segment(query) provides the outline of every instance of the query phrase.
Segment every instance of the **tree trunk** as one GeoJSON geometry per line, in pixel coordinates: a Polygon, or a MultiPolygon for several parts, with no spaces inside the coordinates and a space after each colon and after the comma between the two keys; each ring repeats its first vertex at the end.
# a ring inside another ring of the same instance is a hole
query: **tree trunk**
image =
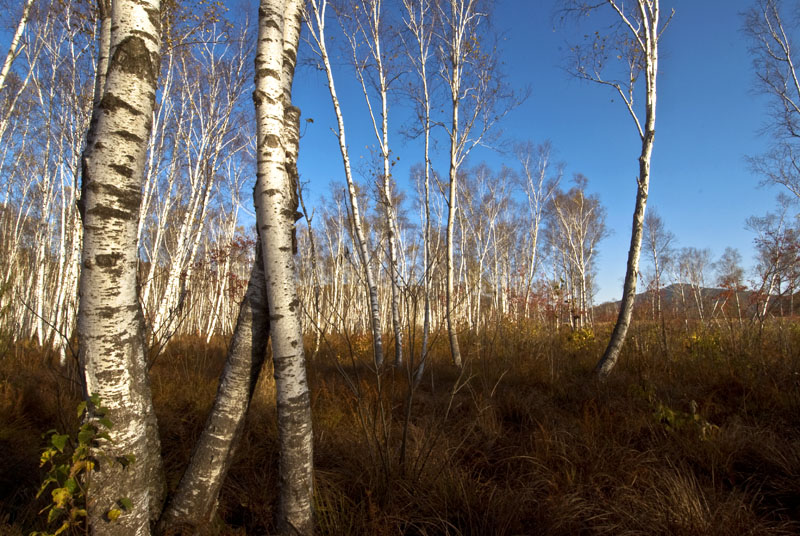
{"type": "Polygon", "coordinates": [[[21,49],[20,41],[26,25],[28,21],[31,7],[34,0],[26,0],[23,11],[12,39],[0,73],[0,91],[1,93],[5,85],[5,81],[8,74],[13,63],[21,49]]]}
{"type": "MultiPolygon", "coordinates": [[[[652,0],[653,6],[645,6],[645,0],[638,0],[641,28],[633,41],[640,42],[645,61],[646,89],[646,113],[644,129],[639,128],[642,144],[639,160],[639,175],[637,179],[637,191],[623,293],[619,314],[608,345],[602,357],[595,368],[596,374],[602,378],[606,377],[614,367],[619,357],[630,323],[635,299],[643,230],[643,225],[650,180],[650,166],[655,135],[656,103],[657,98],[656,85],[658,66],[658,42],[660,35],[658,20],[659,11],[658,0],[652,0]]],[[[626,101],[632,114],[636,120],[631,101],[626,101]]],[[[623,15],[623,22],[627,22],[623,15]]]]}
{"type": "Polygon", "coordinates": [[[446,282],[445,313],[452,360],[457,367],[462,367],[462,360],[454,321],[455,309],[454,302],[455,298],[454,277],[455,273],[454,260],[454,234],[456,205],[457,169],[456,137],[458,132],[458,100],[454,91],[452,116],[449,184],[448,207],[446,234],[446,282]]]}
{"type": "Polygon", "coordinates": [[[258,169],[255,197],[257,221],[261,234],[270,318],[277,400],[280,453],[279,470],[280,492],[277,524],[280,534],[313,534],[313,451],[310,398],[306,378],[304,350],[299,318],[300,306],[295,285],[295,270],[293,256],[294,226],[298,200],[295,161],[299,139],[299,110],[291,105],[291,88],[300,30],[301,4],[299,0],[260,0],[254,99],[257,119],[258,169]]]}
{"type": "Polygon", "coordinates": [[[311,0],[308,16],[308,27],[317,46],[325,69],[329,90],[337,121],[339,146],[343,161],[349,201],[352,218],[354,244],[361,262],[368,292],[370,309],[370,319],[373,338],[374,364],[378,367],[383,365],[383,356],[382,333],[377,287],[370,265],[366,238],[363,230],[355,186],[353,180],[345,133],[344,121],[335,87],[332,69],[326,47],[324,29],[327,0],[322,0],[319,6],[317,0],[311,0]]]}
{"type": "Polygon", "coordinates": [[[269,323],[263,262],[260,241],[256,244],[256,254],[244,300],[241,306],[215,401],[188,466],[175,493],[164,512],[160,521],[159,532],[167,532],[187,529],[194,534],[211,521],[216,509],[218,497],[244,428],[246,414],[265,358],[269,329],[269,323]]]}
{"type": "Polygon", "coordinates": [[[115,463],[102,464],[94,471],[88,499],[89,523],[95,535],[148,534],[151,521],[160,514],[164,493],[159,440],[146,366],[142,316],[138,300],[136,239],[143,172],[160,60],[159,0],[117,0],[113,5],[111,21],[110,58],[103,96],[94,110],[83,157],[82,212],[84,227],[78,332],[80,344],[79,355],[84,381],[85,394],[97,393],[116,426],[110,431],[111,441],[99,446],[104,455],[114,456],[135,455],[135,463],[127,470],[115,463]],[[115,522],[109,522],[106,513],[126,496],[134,505],[115,522]]]}

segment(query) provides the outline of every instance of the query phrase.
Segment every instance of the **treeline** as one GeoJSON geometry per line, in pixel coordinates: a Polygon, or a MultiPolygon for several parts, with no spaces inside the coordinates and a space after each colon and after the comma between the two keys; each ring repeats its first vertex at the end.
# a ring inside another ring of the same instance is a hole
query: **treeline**
{"type": "MultiPolygon", "coordinates": [[[[438,173],[427,150],[412,170],[408,189],[401,189],[391,171],[389,108],[373,114],[379,150],[373,167],[360,173],[364,180],[335,183],[317,206],[300,206],[304,219],[297,222],[298,264],[306,333],[373,331],[371,287],[374,291],[379,327],[395,326],[395,336],[412,325],[445,326],[449,313],[457,330],[478,329],[492,318],[530,319],[556,327],[587,328],[595,322],[595,262],[607,230],[603,206],[583,175],[563,179],[564,166],[549,143],[506,143],[506,167],[466,166],[469,147],[452,130],[432,128],[431,104],[447,102],[448,88],[427,89],[428,78],[446,67],[431,45],[430,27],[447,22],[427,4],[408,0],[371,23],[394,28],[377,33],[337,7],[335,20],[356,37],[341,46],[364,61],[326,69],[332,85],[335,75],[360,79],[367,103],[384,103],[402,93],[420,113],[419,138],[453,141],[462,152],[447,170],[438,173]],[[369,47],[380,42],[392,51],[390,66],[369,47]],[[379,83],[386,70],[396,74],[396,85],[379,83]],[[451,271],[452,295],[447,291],[451,271]]],[[[143,187],[138,232],[140,299],[152,342],[161,344],[175,334],[231,335],[252,261],[255,236],[247,210],[249,185],[255,174],[253,125],[247,118],[252,90],[252,30],[235,26],[221,7],[180,3],[163,8],[164,55],[143,187]]],[[[92,102],[97,32],[94,9],[82,1],[30,3],[12,67],[3,82],[0,173],[4,187],[0,216],[3,329],[13,338],[28,338],[60,348],[64,358],[75,327],[81,232],[77,206],[80,160],[92,102]]],[[[652,298],[649,315],[658,319],[665,286],[681,292],[671,299],[672,312],[704,321],[732,315],[763,321],[775,305],[783,313],[794,308],[775,296],[794,296],[798,275],[796,223],[786,202],[780,213],[747,220],[756,237],[758,256],[755,271],[746,275],[739,252],[729,248],[715,261],[710,250],[676,247],[674,237],[653,209],[646,215],[641,282],[652,298]],[[726,290],[711,298],[702,296],[708,286],[726,290]]],[[[502,102],[516,102],[505,86],[484,87],[483,102],[471,102],[473,140],[493,135],[494,121],[483,116],[502,102]]],[[[465,53],[463,67],[477,85],[482,75],[498,69],[495,58],[465,53]]],[[[470,28],[476,39],[491,40],[480,12],[470,28]]],[[[316,31],[316,54],[321,58],[325,37],[316,31]]],[[[315,9],[311,4],[306,14],[313,28],[315,9]]]]}

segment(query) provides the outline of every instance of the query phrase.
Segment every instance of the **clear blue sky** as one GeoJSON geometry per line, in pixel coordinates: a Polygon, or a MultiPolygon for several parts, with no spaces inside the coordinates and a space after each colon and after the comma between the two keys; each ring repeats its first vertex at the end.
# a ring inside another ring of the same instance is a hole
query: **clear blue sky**
{"type": "MultiPolygon", "coordinates": [[[[711,249],[716,259],[728,245],[739,249],[749,267],[752,259],[752,234],[744,229],[744,220],[750,215],[761,215],[774,207],[776,191],[759,187],[743,158],[761,152],[766,146],[759,132],[765,121],[766,99],[753,93],[754,80],[740,13],[753,4],[751,0],[661,0],[664,14],[673,6],[676,14],[661,43],[657,122],[649,207],[656,207],[668,228],[676,235],[677,245],[711,249]]],[[[598,262],[598,302],[620,298],[629,241],[640,143],[633,123],[623,104],[609,88],[577,80],[567,73],[565,49],[581,35],[574,27],[553,22],[553,0],[499,0],[492,17],[494,27],[504,35],[501,52],[509,82],[515,87],[533,89],[528,100],[501,124],[505,138],[537,141],[552,140],[558,158],[567,163],[566,178],[579,171],[589,177],[589,191],[598,194],[607,210],[607,225],[614,233],[601,243],[598,262]]],[[[313,122],[302,141],[299,166],[303,181],[308,181],[312,199],[327,194],[329,182],[344,182],[337,142],[331,130],[335,123],[323,74],[304,67],[297,72],[294,101],[313,122]]],[[[339,64],[337,85],[344,112],[352,160],[368,157],[367,145],[373,145],[359,88],[350,80],[345,67],[339,64]]],[[[408,168],[420,160],[418,148],[395,135],[393,145],[401,159],[393,174],[401,187],[408,187],[408,168]]],[[[471,165],[483,160],[498,168],[505,159],[497,153],[482,151],[471,156],[471,165]]],[[[434,166],[445,173],[446,155],[438,154],[434,166]]]]}

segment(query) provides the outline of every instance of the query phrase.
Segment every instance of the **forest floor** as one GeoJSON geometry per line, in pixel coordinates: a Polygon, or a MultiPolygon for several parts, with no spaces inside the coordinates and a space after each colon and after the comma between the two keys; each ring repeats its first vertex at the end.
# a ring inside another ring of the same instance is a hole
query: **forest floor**
{"type": "MultiPolygon", "coordinates": [[[[449,364],[446,336],[436,336],[424,377],[410,398],[407,369],[387,367],[378,377],[368,364],[371,342],[364,336],[327,338],[309,361],[315,440],[317,534],[346,535],[523,535],[689,535],[800,534],[800,326],[788,321],[759,333],[744,333],[726,328],[688,334],[676,325],[664,352],[654,326],[634,325],[619,364],[605,383],[596,382],[591,373],[609,333],[551,331],[541,327],[501,323],[461,340],[467,362],[462,372],[449,364]]],[[[43,476],[38,464],[46,430],[77,430],[75,411],[79,394],[73,370],[59,368],[55,357],[30,344],[11,346],[0,362],[0,534],[22,534],[43,529],[42,500],[34,498],[43,476]]],[[[175,488],[210,409],[225,356],[225,341],[183,337],[171,342],[152,368],[154,403],[158,414],[168,486],[175,488]]],[[[266,364],[248,416],[248,426],[221,495],[217,516],[209,534],[270,534],[277,489],[277,436],[273,379],[266,364]]]]}

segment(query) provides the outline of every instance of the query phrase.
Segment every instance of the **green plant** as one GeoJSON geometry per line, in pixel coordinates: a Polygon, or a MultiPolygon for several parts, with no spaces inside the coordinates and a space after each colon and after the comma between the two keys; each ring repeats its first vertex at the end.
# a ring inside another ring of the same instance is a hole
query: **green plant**
{"type": "Polygon", "coordinates": [[[656,408],[654,414],[655,419],[664,426],[664,428],[671,432],[681,432],[688,431],[695,434],[702,440],[707,440],[714,436],[719,430],[718,426],[712,424],[705,419],[698,411],[696,402],[693,399],[690,403],[690,413],[671,408],[660,402],[656,403],[656,408]]]}
{"type": "MultiPolygon", "coordinates": [[[[111,458],[103,453],[101,440],[112,442],[109,432],[113,427],[108,408],[102,405],[98,394],[93,394],[88,401],[83,401],[78,404],[77,415],[82,423],[75,438],[53,430],[47,431],[48,445],[43,449],[40,460],[40,467],[47,467],[47,472],[36,496],[41,496],[50,488],[51,501],[39,513],[46,513],[48,525],[59,524],[54,532],[33,531],[30,536],[54,536],[67,532],[86,532],[87,510],[87,491],[90,485],[92,473],[100,460],[106,463],[118,463],[125,468],[136,461],[133,455],[111,458]]],[[[116,521],[124,512],[133,507],[129,498],[121,498],[105,514],[110,521],[116,521]]]]}

